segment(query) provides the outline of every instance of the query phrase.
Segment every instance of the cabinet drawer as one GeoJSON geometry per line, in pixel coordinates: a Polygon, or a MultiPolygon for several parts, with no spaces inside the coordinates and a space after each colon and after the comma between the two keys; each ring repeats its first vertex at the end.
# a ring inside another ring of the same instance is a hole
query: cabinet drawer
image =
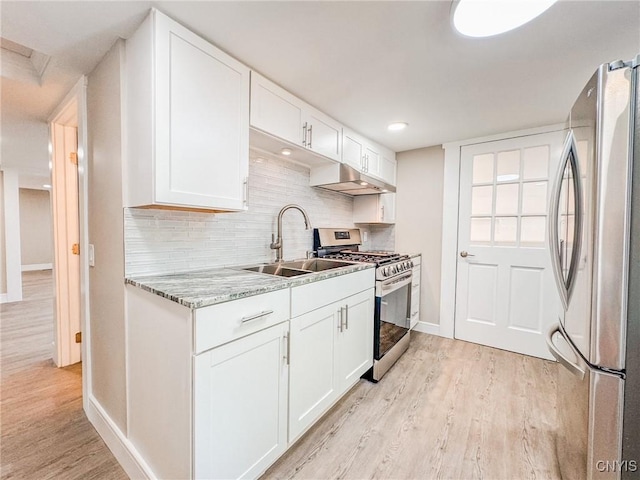
{"type": "Polygon", "coordinates": [[[194,345],[195,353],[199,353],[209,349],[271,326],[289,319],[289,288],[219,304],[204,308],[195,311],[195,340],[194,345]]]}
{"type": "Polygon", "coordinates": [[[368,269],[348,274],[319,281],[292,288],[291,299],[291,316],[295,317],[340,300],[365,290],[373,288],[375,284],[375,268],[368,269]]]}

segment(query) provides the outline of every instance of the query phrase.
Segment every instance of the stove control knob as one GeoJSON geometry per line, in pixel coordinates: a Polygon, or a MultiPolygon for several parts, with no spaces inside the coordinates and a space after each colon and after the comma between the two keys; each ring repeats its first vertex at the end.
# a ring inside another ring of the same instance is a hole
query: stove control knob
{"type": "Polygon", "coordinates": [[[396,274],[398,273],[398,269],[397,265],[394,265],[390,268],[392,268],[392,273],[396,274]]]}

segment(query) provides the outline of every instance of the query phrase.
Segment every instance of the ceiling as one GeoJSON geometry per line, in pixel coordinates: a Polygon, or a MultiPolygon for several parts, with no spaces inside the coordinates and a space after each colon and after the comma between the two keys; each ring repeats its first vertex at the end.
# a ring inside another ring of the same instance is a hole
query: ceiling
{"type": "Polygon", "coordinates": [[[52,57],[40,83],[2,79],[2,117],[27,117],[45,120],[81,75],[91,71],[118,37],[128,38],[153,5],[280,85],[348,126],[397,151],[401,151],[463,139],[562,122],[579,91],[599,64],[618,59],[628,60],[640,52],[640,1],[560,1],[542,16],[521,28],[492,38],[470,39],[452,32],[449,17],[451,1],[364,1],[154,2],[102,1],[80,2],[0,2],[2,36],[52,57]],[[396,121],[408,122],[410,127],[401,132],[387,132],[386,124],[396,121]]]}

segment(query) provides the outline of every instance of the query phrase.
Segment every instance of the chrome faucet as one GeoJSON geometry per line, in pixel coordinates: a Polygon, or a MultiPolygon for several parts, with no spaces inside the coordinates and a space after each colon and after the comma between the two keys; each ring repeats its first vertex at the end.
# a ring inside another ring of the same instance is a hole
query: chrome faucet
{"type": "Polygon", "coordinates": [[[307,214],[303,208],[297,205],[293,204],[288,204],[281,209],[278,215],[277,222],[277,239],[274,238],[274,234],[272,234],[272,241],[269,248],[276,250],[276,262],[280,262],[283,260],[282,239],[282,219],[284,212],[290,209],[295,209],[299,210],[302,214],[304,218],[306,228],[308,231],[311,227],[311,223],[307,214]]]}

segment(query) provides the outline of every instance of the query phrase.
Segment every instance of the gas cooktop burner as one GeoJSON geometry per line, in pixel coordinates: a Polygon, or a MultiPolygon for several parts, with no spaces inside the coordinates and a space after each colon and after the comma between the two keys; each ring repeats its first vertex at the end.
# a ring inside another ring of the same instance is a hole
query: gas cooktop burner
{"type": "Polygon", "coordinates": [[[379,266],[408,259],[408,255],[401,255],[397,253],[376,251],[368,252],[370,251],[360,251],[344,250],[339,252],[325,255],[325,258],[337,259],[357,262],[374,263],[379,266]]]}

